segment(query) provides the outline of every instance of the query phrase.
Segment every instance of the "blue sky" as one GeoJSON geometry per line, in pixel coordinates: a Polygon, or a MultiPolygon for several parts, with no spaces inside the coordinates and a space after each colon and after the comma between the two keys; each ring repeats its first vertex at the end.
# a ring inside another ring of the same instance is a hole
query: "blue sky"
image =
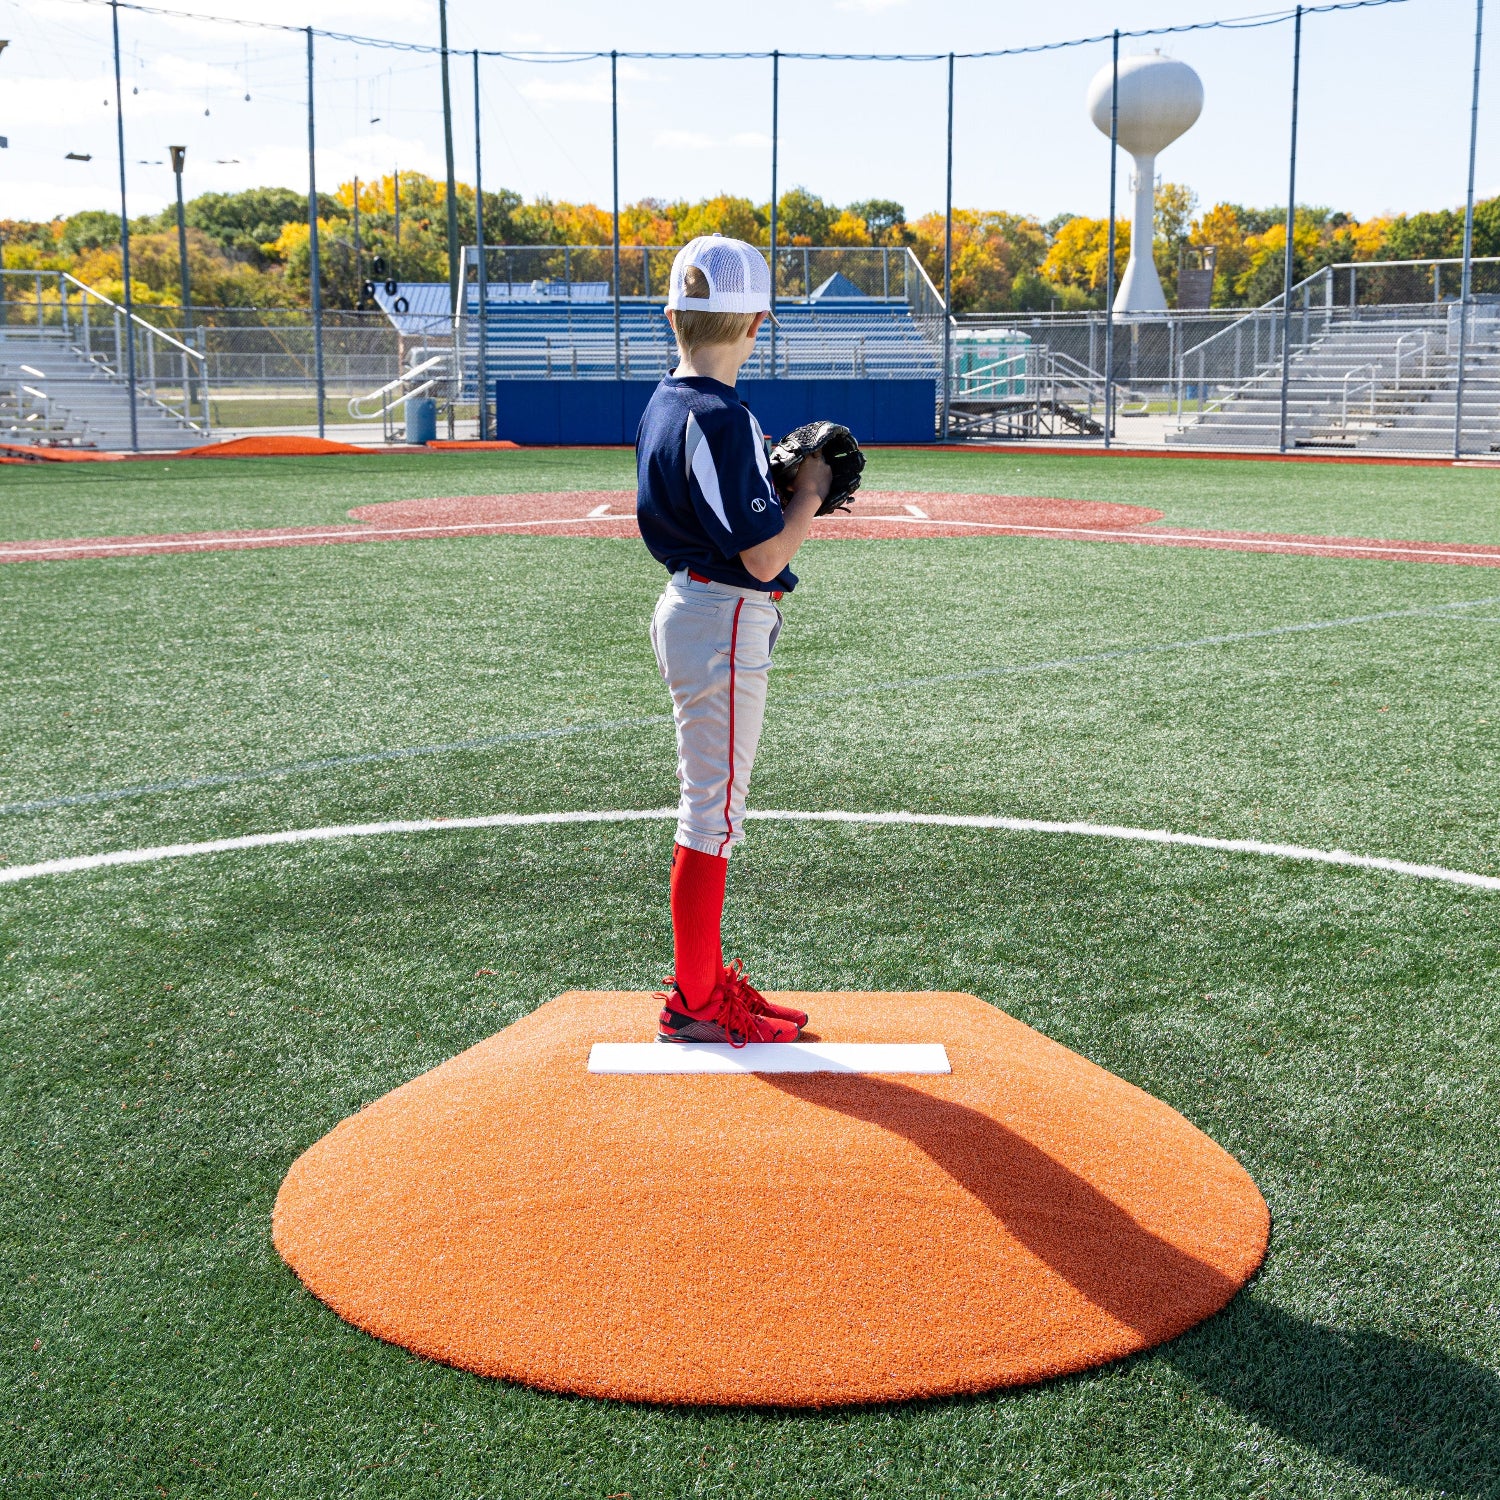
{"type": "MultiPolygon", "coordinates": [[[[1378,9],[1305,20],[1299,198],[1369,214],[1462,203],[1473,39],[1473,0],[1410,0],[1378,9]]],[[[1056,8],[998,0],[761,0],[754,5],[558,0],[513,23],[514,7],[450,0],[451,47],[935,51],[1004,47],[1279,8],[1273,0],[1079,0],[1056,8]]],[[[306,183],[305,44],[301,36],[121,12],[131,211],[156,209],[171,199],[167,143],[188,144],[188,192],[306,183]]],[[[117,202],[109,10],[71,0],[0,0],[0,135],[0,217],[43,217],[117,202]]],[[[1001,60],[958,63],[955,201],[1037,214],[1105,211],[1109,149],[1083,113],[1088,80],[1108,59],[1107,45],[1001,60]]],[[[837,201],[893,196],[914,216],[943,203],[944,64],[782,63],[781,178],[837,201]]],[[[697,197],[723,190],[765,199],[769,194],[770,63],[629,61],[620,63],[621,196],[697,197]]],[[[1126,43],[1125,53],[1160,47],[1198,70],[1207,96],[1201,121],[1158,161],[1162,177],[1192,185],[1203,201],[1282,202],[1285,195],[1291,25],[1126,43]]],[[[547,66],[485,60],[480,81],[487,185],[607,203],[610,189],[607,62],[547,66]]],[[[319,40],[319,186],[400,166],[442,173],[439,70],[431,57],[319,40]]],[[[418,40],[437,39],[436,0],[174,0],[196,12],[418,40]]],[[[1491,37],[1480,115],[1479,193],[1500,193],[1500,60],[1491,37]]],[[[472,181],[473,99],[469,58],[453,60],[458,176],[472,181]]]]}

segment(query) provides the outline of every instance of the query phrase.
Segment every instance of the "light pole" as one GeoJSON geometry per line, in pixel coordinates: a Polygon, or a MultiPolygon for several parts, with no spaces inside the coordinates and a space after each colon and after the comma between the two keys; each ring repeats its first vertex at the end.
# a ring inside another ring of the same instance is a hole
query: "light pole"
{"type": "Polygon", "coordinates": [[[175,179],[176,197],[176,215],[179,253],[180,297],[184,328],[188,325],[190,309],[190,284],[185,223],[183,176],[186,146],[172,145],[168,147],[175,179]]]}
{"type": "Polygon", "coordinates": [[[458,313],[459,285],[459,242],[449,69],[447,14],[447,0],[439,0],[441,60],[441,78],[446,176],[446,230],[449,286],[450,292],[450,316],[456,320],[458,313]]]}
{"type": "MultiPolygon", "coordinates": [[[[183,174],[186,146],[172,144],[169,149],[176,190],[176,211],[179,257],[181,317],[183,342],[188,344],[191,334],[190,280],[185,225],[185,215],[183,185],[183,174]]],[[[185,355],[183,359],[184,409],[190,409],[192,404],[191,375],[185,355]]]]}

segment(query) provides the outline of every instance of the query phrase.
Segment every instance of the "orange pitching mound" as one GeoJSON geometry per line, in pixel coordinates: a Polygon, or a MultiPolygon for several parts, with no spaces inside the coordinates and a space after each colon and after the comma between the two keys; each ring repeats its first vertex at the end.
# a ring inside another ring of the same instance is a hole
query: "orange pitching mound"
{"type": "Polygon", "coordinates": [[[811,1010],[823,1041],[944,1042],[954,1071],[948,1076],[600,1076],[585,1071],[592,1042],[649,1040],[656,1010],[648,994],[571,992],[345,1120],[293,1164],[274,1207],[274,1244],[311,1291],[357,1327],[437,1361],[546,1389],[648,1402],[800,1407],[885,1401],[1022,1384],[1093,1367],[1170,1339],[1221,1308],[1259,1267],[1267,1244],[1269,1212],[1253,1182],[1233,1158],[1166,1105],[970,995],[829,994],[789,997],[811,1010]]]}

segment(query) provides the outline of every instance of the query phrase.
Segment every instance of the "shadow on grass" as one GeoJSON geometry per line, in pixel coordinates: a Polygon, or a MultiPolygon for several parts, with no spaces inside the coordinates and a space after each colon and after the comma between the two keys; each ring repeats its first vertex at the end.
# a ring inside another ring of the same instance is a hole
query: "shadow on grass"
{"type": "Polygon", "coordinates": [[[1401,1485],[1481,1500],[1500,1498],[1500,1378],[1485,1367],[1417,1342],[1374,1331],[1344,1330],[1300,1319],[1251,1294],[1238,1298],[1198,1335],[1191,1334],[1158,1351],[1179,1371],[1248,1418],[1305,1447],[1401,1485]]]}
{"type": "Polygon", "coordinates": [[[1238,1297],[1230,1280],[1146,1231],[1118,1206],[1032,1145],[983,1114],[884,1078],[765,1074],[765,1081],[789,1094],[896,1132],[912,1142],[988,1208],[1016,1237],[1089,1300],[1155,1343],[1215,1308],[1225,1309],[1198,1330],[1157,1348],[1158,1355],[1223,1403],[1301,1446],[1400,1485],[1473,1500],[1500,1500],[1500,1377],[1482,1365],[1443,1353],[1426,1344],[1374,1331],[1347,1331],[1300,1319],[1251,1294],[1238,1297]]]}

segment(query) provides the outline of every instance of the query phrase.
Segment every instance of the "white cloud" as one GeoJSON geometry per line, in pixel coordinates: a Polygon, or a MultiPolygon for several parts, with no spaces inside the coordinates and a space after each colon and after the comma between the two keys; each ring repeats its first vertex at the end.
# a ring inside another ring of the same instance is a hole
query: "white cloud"
{"type": "Polygon", "coordinates": [[[683,130],[668,130],[658,132],[652,140],[655,145],[666,149],[693,150],[712,149],[717,143],[715,138],[705,133],[683,130]]]}
{"type": "Polygon", "coordinates": [[[684,130],[665,130],[657,133],[653,138],[653,144],[663,149],[696,151],[701,150],[742,149],[764,150],[770,146],[770,137],[760,132],[740,132],[727,137],[717,137],[704,132],[684,130]]]}
{"type": "Polygon", "coordinates": [[[604,74],[586,78],[533,78],[522,84],[519,91],[523,97],[532,102],[548,104],[573,103],[607,104],[610,100],[610,86],[608,76],[604,74]]]}

